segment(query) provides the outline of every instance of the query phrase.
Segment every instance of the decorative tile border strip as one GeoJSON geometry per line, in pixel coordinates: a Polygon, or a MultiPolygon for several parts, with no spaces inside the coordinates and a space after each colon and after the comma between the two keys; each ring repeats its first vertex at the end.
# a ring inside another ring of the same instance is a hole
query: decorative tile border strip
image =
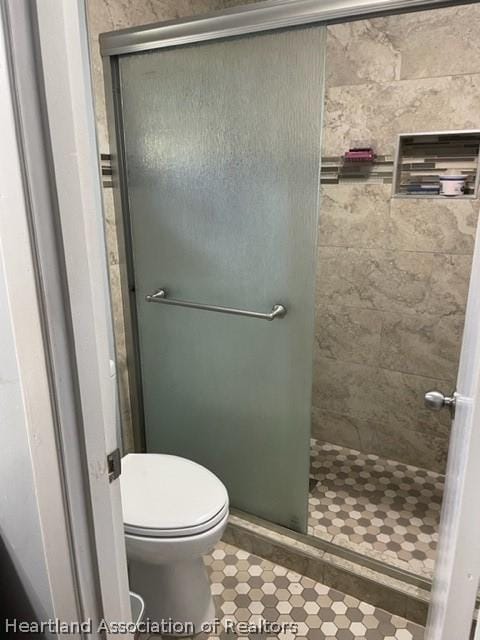
{"type": "Polygon", "coordinates": [[[354,182],[370,182],[388,184],[392,183],[394,161],[393,157],[378,155],[374,162],[345,162],[342,157],[338,156],[335,157],[329,156],[322,157],[321,164],[321,173],[320,180],[321,184],[338,184],[354,182]]]}
{"type": "MultiPolygon", "coordinates": [[[[448,169],[455,169],[466,175],[469,192],[472,193],[476,175],[478,158],[471,144],[459,145],[458,141],[454,141],[451,145],[406,145],[400,158],[399,165],[400,181],[398,193],[406,193],[408,185],[412,183],[431,184],[438,184],[438,175],[448,169]],[[423,154],[418,154],[421,148],[423,154]]],[[[342,156],[323,156],[321,160],[321,167],[320,180],[321,184],[329,185],[349,183],[369,183],[392,184],[394,171],[394,160],[393,156],[378,155],[374,162],[345,162],[342,156]]],[[[103,186],[108,188],[113,186],[112,175],[111,155],[101,153],[101,172],[104,179],[103,186]]]]}
{"type": "Polygon", "coordinates": [[[101,174],[103,179],[103,188],[109,188],[113,187],[112,176],[113,170],[112,172],[111,154],[100,153],[101,170],[101,174]],[[104,178],[111,178],[107,179],[104,178]]]}

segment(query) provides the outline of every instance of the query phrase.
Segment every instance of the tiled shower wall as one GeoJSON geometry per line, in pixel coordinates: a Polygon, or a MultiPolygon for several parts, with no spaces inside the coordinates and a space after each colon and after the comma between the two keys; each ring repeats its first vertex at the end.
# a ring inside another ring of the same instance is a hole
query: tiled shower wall
{"type": "MultiPolygon", "coordinates": [[[[361,182],[323,186],[320,219],[313,413],[313,434],[328,441],[438,470],[444,467],[449,427],[448,416],[425,412],[422,398],[425,388],[439,387],[449,392],[454,383],[478,205],[474,200],[390,200],[390,185],[361,182]]],[[[467,6],[355,22],[328,27],[326,112],[323,156],[339,156],[356,140],[373,144],[380,155],[392,156],[397,132],[479,128],[480,78],[480,5],[467,6]]],[[[87,0],[100,148],[103,153],[109,153],[98,34],[105,31],[206,12],[246,3],[241,0],[87,0]]],[[[111,190],[104,189],[107,233],[126,451],[132,447],[119,263],[111,190]]]]}
{"type": "MultiPolygon", "coordinates": [[[[477,200],[433,199],[391,199],[391,185],[361,181],[322,186],[317,277],[313,407],[313,433],[319,439],[438,471],[444,470],[448,443],[450,419],[447,412],[433,413],[423,408],[423,392],[436,387],[448,393],[454,389],[479,204],[477,200]]],[[[357,141],[373,146],[379,155],[393,156],[397,133],[480,128],[480,45],[475,35],[480,28],[480,5],[466,6],[373,19],[329,27],[327,46],[327,85],[323,156],[339,156],[357,141]]]]}

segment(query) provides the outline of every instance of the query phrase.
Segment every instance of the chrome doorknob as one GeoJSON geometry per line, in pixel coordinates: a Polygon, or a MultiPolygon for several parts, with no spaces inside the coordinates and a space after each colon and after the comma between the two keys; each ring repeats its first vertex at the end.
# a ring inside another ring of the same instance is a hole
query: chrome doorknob
{"type": "Polygon", "coordinates": [[[435,390],[430,391],[426,392],[424,398],[426,407],[430,408],[431,410],[438,411],[445,407],[449,408],[453,415],[455,407],[456,401],[456,394],[454,393],[450,396],[445,396],[442,392],[435,390]]]}

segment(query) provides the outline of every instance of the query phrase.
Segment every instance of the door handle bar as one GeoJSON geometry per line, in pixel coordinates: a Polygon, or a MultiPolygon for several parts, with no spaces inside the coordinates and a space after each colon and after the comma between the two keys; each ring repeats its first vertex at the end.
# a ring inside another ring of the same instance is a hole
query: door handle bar
{"type": "Polygon", "coordinates": [[[249,317],[271,321],[277,318],[283,318],[287,312],[286,308],[280,304],[275,304],[270,313],[264,313],[241,309],[198,303],[190,301],[167,298],[167,293],[165,289],[160,289],[145,297],[147,302],[151,302],[197,309],[214,312],[249,317]]]}

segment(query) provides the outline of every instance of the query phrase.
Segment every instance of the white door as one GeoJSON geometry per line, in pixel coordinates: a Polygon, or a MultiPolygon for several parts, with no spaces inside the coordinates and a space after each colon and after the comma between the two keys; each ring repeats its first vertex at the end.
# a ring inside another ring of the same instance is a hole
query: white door
{"type": "MultiPolygon", "coordinates": [[[[479,496],[480,468],[480,227],[477,232],[472,268],[455,401],[455,414],[452,428],[446,478],[446,484],[441,519],[439,544],[432,596],[425,640],[467,640],[470,636],[474,607],[480,579],[480,500],[479,496]]],[[[480,640],[480,634],[477,627],[476,640],[480,640]]]]}

